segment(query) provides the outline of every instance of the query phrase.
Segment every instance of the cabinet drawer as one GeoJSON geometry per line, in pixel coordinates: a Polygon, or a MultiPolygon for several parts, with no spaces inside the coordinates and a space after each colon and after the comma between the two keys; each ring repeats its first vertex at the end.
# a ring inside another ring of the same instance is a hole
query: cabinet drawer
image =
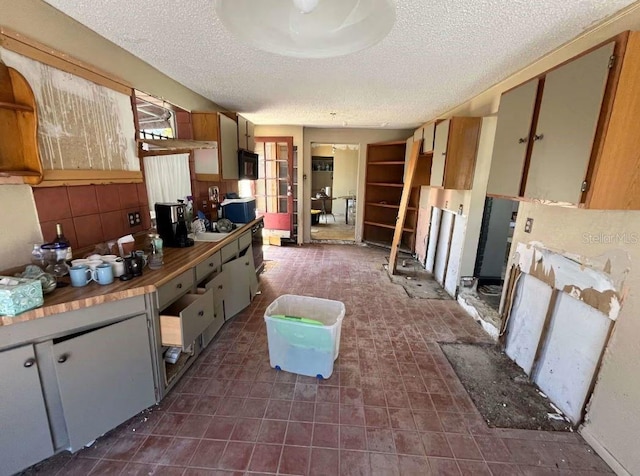
{"type": "Polygon", "coordinates": [[[180,298],[161,313],[160,317],[161,339],[162,345],[180,347],[186,349],[203,331],[212,321],[214,317],[213,288],[197,294],[188,294],[180,298]]]}
{"type": "Polygon", "coordinates": [[[238,240],[234,240],[233,242],[226,245],[220,251],[221,255],[221,259],[223,263],[224,263],[235,257],[238,251],[238,240]]]}
{"type": "Polygon", "coordinates": [[[157,289],[158,308],[161,310],[168,304],[181,295],[189,291],[193,284],[193,270],[188,270],[157,289]]]}
{"type": "Polygon", "coordinates": [[[244,234],[239,237],[238,242],[239,246],[239,250],[242,250],[249,246],[252,242],[252,238],[250,230],[244,233],[244,234]]]}
{"type": "Polygon", "coordinates": [[[220,267],[221,263],[221,256],[220,252],[216,252],[216,253],[197,265],[196,264],[195,271],[195,276],[196,282],[198,282],[214,271],[220,267]]]}

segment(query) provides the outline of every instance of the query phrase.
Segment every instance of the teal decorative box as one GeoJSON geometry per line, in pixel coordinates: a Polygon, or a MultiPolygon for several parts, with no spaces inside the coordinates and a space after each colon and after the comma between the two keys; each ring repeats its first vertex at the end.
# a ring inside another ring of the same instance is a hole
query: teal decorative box
{"type": "Polygon", "coordinates": [[[13,316],[28,310],[41,306],[43,303],[42,285],[40,279],[30,279],[4,276],[0,276],[0,315],[13,316]]]}

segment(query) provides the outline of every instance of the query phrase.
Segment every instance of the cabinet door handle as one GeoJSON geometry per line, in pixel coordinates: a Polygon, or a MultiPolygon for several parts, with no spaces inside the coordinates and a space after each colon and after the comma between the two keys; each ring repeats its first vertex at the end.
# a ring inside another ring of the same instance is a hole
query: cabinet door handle
{"type": "Polygon", "coordinates": [[[518,141],[519,144],[523,144],[527,142],[528,140],[528,138],[526,137],[522,137],[524,138],[519,138],[518,141]]]}
{"type": "Polygon", "coordinates": [[[245,266],[249,266],[249,262],[245,262],[245,266]]]}
{"type": "Polygon", "coordinates": [[[218,289],[222,290],[223,289],[223,285],[219,285],[218,288],[218,289]]]}
{"type": "Polygon", "coordinates": [[[33,358],[30,358],[26,360],[23,365],[25,368],[29,368],[33,366],[36,362],[37,361],[33,358]]]}
{"type": "Polygon", "coordinates": [[[179,283],[175,286],[179,289],[183,288],[182,287],[182,283],[179,283]]]}
{"type": "Polygon", "coordinates": [[[210,264],[209,262],[209,267],[214,267],[214,263],[212,261],[210,264]]]}
{"type": "Polygon", "coordinates": [[[534,141],[538,141],[543,139],[544,138],[544,134],[537,134],[535,135],[534,136],[534,141]]]}
{"type": "Polygon", "coordinates": [[[202,317],[203,315],[204,317],[204,311],[202,310],[198,312],[198,316],[202,317]]]}
{"type": "Polygon", "coordinates": [[[64,363],[68,360],[69,356],[69,354],[65,354],[67,353],[60,355],[57,360],[58,363],[64,363]]]}

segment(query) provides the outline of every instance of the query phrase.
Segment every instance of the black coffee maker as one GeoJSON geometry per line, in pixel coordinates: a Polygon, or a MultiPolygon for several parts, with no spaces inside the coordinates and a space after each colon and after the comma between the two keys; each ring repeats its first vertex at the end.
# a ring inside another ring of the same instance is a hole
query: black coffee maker
{"type": "Polygon", "coordinates": [[[162,239],[164,246],[171,247],[187,247],[195,245],[193,239],[188,238],[187,225],[185,219],[185,206],[181,203],[155,203],[156,225],[158,233],[162,239]]]}

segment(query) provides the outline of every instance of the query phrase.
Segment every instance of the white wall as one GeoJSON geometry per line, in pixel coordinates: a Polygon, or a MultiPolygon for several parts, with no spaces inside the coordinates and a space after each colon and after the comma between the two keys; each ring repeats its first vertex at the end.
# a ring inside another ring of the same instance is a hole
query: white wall
{"type": "Polygon", "coordinates": [[[0,225],[0,270],[26,264],[30,262],[33,244],[42,243],[43,239],[38,219],[31,187],[27,185],[0,185],[0,225]]]}

